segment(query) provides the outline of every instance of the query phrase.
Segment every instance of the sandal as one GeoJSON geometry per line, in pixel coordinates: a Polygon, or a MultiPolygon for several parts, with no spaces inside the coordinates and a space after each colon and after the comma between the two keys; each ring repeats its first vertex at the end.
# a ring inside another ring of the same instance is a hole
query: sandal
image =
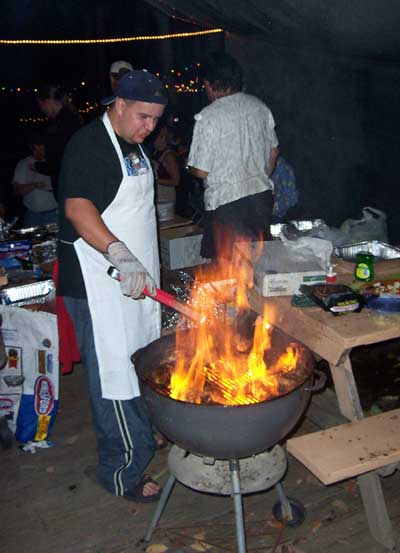
{"type": "Polygon", "coordinates": [[[122,497],[130,501],[145,503],[157,501],[160,497],[161,493],[161,486],[158,492],[150,495],[144,495],[144,488],[147,483],[152,483],[158,485],[158,483],[149,476],[144,474],[141,480],[131,491],[125,493],[122,497]]]}

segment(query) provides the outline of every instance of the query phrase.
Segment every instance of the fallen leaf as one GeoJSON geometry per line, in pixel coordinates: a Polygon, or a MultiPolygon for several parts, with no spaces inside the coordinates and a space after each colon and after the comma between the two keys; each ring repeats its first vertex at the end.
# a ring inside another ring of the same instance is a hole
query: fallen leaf
{"type": "Polygon", "coordinates": [[[194,534],[193,538],[200,541],[205,540],[205,533],[206,532],[202,531],[195,534],[194,534]]]}
{"type": "Polygon", "coordinates": [[[165,553],[168,549],[169,548],[162,544],[153,544],[149,546],[148,546],[146,550],[146,553],[165,553]]]}
{"type": "Polygon", "coordinates": [[[354,495],[356,494],[357,490],[357,481],[356,479],[352,479],[347,481],[342,484],[346,492],[351,494],[354,495]]]}
{"type": "Polygon", "coordinates": [[[277,550],[276,549],[276,553],[305,553],[304,550],[301,549],[290,544],[284,544],[286,545],[279,546],[277,550]]]}
{"type": "Polygon", "coordinates": [[[266,521],[266,523],[267,525],[273,528],[276,528],[281,529],[283,525],[283,523],[282,522],[277,520],[278,519],[270,519],[266,521]]]}
{"type": "Polygon", "coordinates": [[[200,552],[204,552],[208,550],[207,549],[206,546],[198,542],[197,542],[190,544],[190,548],[194,551],[200,552]]]}
{"type": "Polygon", "coordinates": [[[72,445],[76,442],[77,442],[79,438],[79,434],[76,434],[68,438],[64,441],[65,445],[72,445]]]}
{"type": "Polygon", "coordinates": [[[312,523],[312,527],[311,531],[312,533],[316,533],[320,528],[322,526],[322,522],[318,520],[319,521],[315,521],[312,523]]]}
{"type": "Polygon", "coordinates": [[[339,499],[336,500],[332,502],[332,504],[333,507],[340,512],[344,513],[348,513],[350,510],[349,506],[343,501],[339,499]]]}

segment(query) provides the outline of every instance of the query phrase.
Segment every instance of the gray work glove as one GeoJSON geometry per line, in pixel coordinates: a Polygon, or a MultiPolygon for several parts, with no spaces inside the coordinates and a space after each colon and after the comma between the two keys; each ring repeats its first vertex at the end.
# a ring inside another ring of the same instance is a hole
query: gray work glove
{"type": "Polygon", "coordinates": [[[120,273],[119,277],[122,293],[127,296],[137,299],[141,296],[144,288],[146,287],[151,295],[156,294],[156,285],[153,279],[145,268],[122,241],[115,241],[108,245],[107,253],[103,255],[120,273]]]}

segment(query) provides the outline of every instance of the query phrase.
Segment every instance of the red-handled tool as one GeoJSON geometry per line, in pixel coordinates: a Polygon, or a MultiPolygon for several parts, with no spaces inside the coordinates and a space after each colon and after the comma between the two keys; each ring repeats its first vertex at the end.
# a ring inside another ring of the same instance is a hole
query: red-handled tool
{"type": "MultiPolygon", "coordinates": [[[[146,287],[142,290],[144,295],[151,298],[160,303],[167,306],[192,319],[198,322],[203,322],[203,316],[199,313],[185,304],[176,299],[174,296],[162,290],[157,288],[154,296],[150,294],[146,287]]],[[[119,271],[115,267],[111,266],[107,269],[107,274],[116,280],[119,280],[119,271]]]]}

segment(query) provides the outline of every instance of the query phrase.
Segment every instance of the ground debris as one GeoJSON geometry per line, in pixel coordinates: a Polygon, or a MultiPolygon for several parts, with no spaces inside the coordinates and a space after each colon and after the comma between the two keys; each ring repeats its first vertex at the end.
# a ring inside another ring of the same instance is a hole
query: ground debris
{"type": "Polygon", "coordinates": [[[316,533],[321,527],[323,523],[321,520],[317,520],[313,522],[311,526],[311,531],[312,533],[316,533]]]}
{"type": "Polygon", "coordinates": [[[343,500],[337,499],[332,502],[332,507],[336,510],[343,513],[348,513],[350,510],[349,506],[348,506],[343,500]]]}
{"type": "Polygon", "coordinates": [[[346,481],[342,484],[342,485],[345,491],[350,494],[353,495],[357,495],[358,491],[357,479],[351,479],[346,481]]]}
{"type": "Polygon", "coordinates": [[[146,553],[165,553],[167,550],[168,552],[168,547],[163,544],[152,544],[146,548],[146,553]]]}
{"type": "Polygon", "coordinates": [[[283,544],[285,545],[278,546],[277,550],[276,548],[276,553],[305,553],[305,551],[292,544],[283,544]]]}

